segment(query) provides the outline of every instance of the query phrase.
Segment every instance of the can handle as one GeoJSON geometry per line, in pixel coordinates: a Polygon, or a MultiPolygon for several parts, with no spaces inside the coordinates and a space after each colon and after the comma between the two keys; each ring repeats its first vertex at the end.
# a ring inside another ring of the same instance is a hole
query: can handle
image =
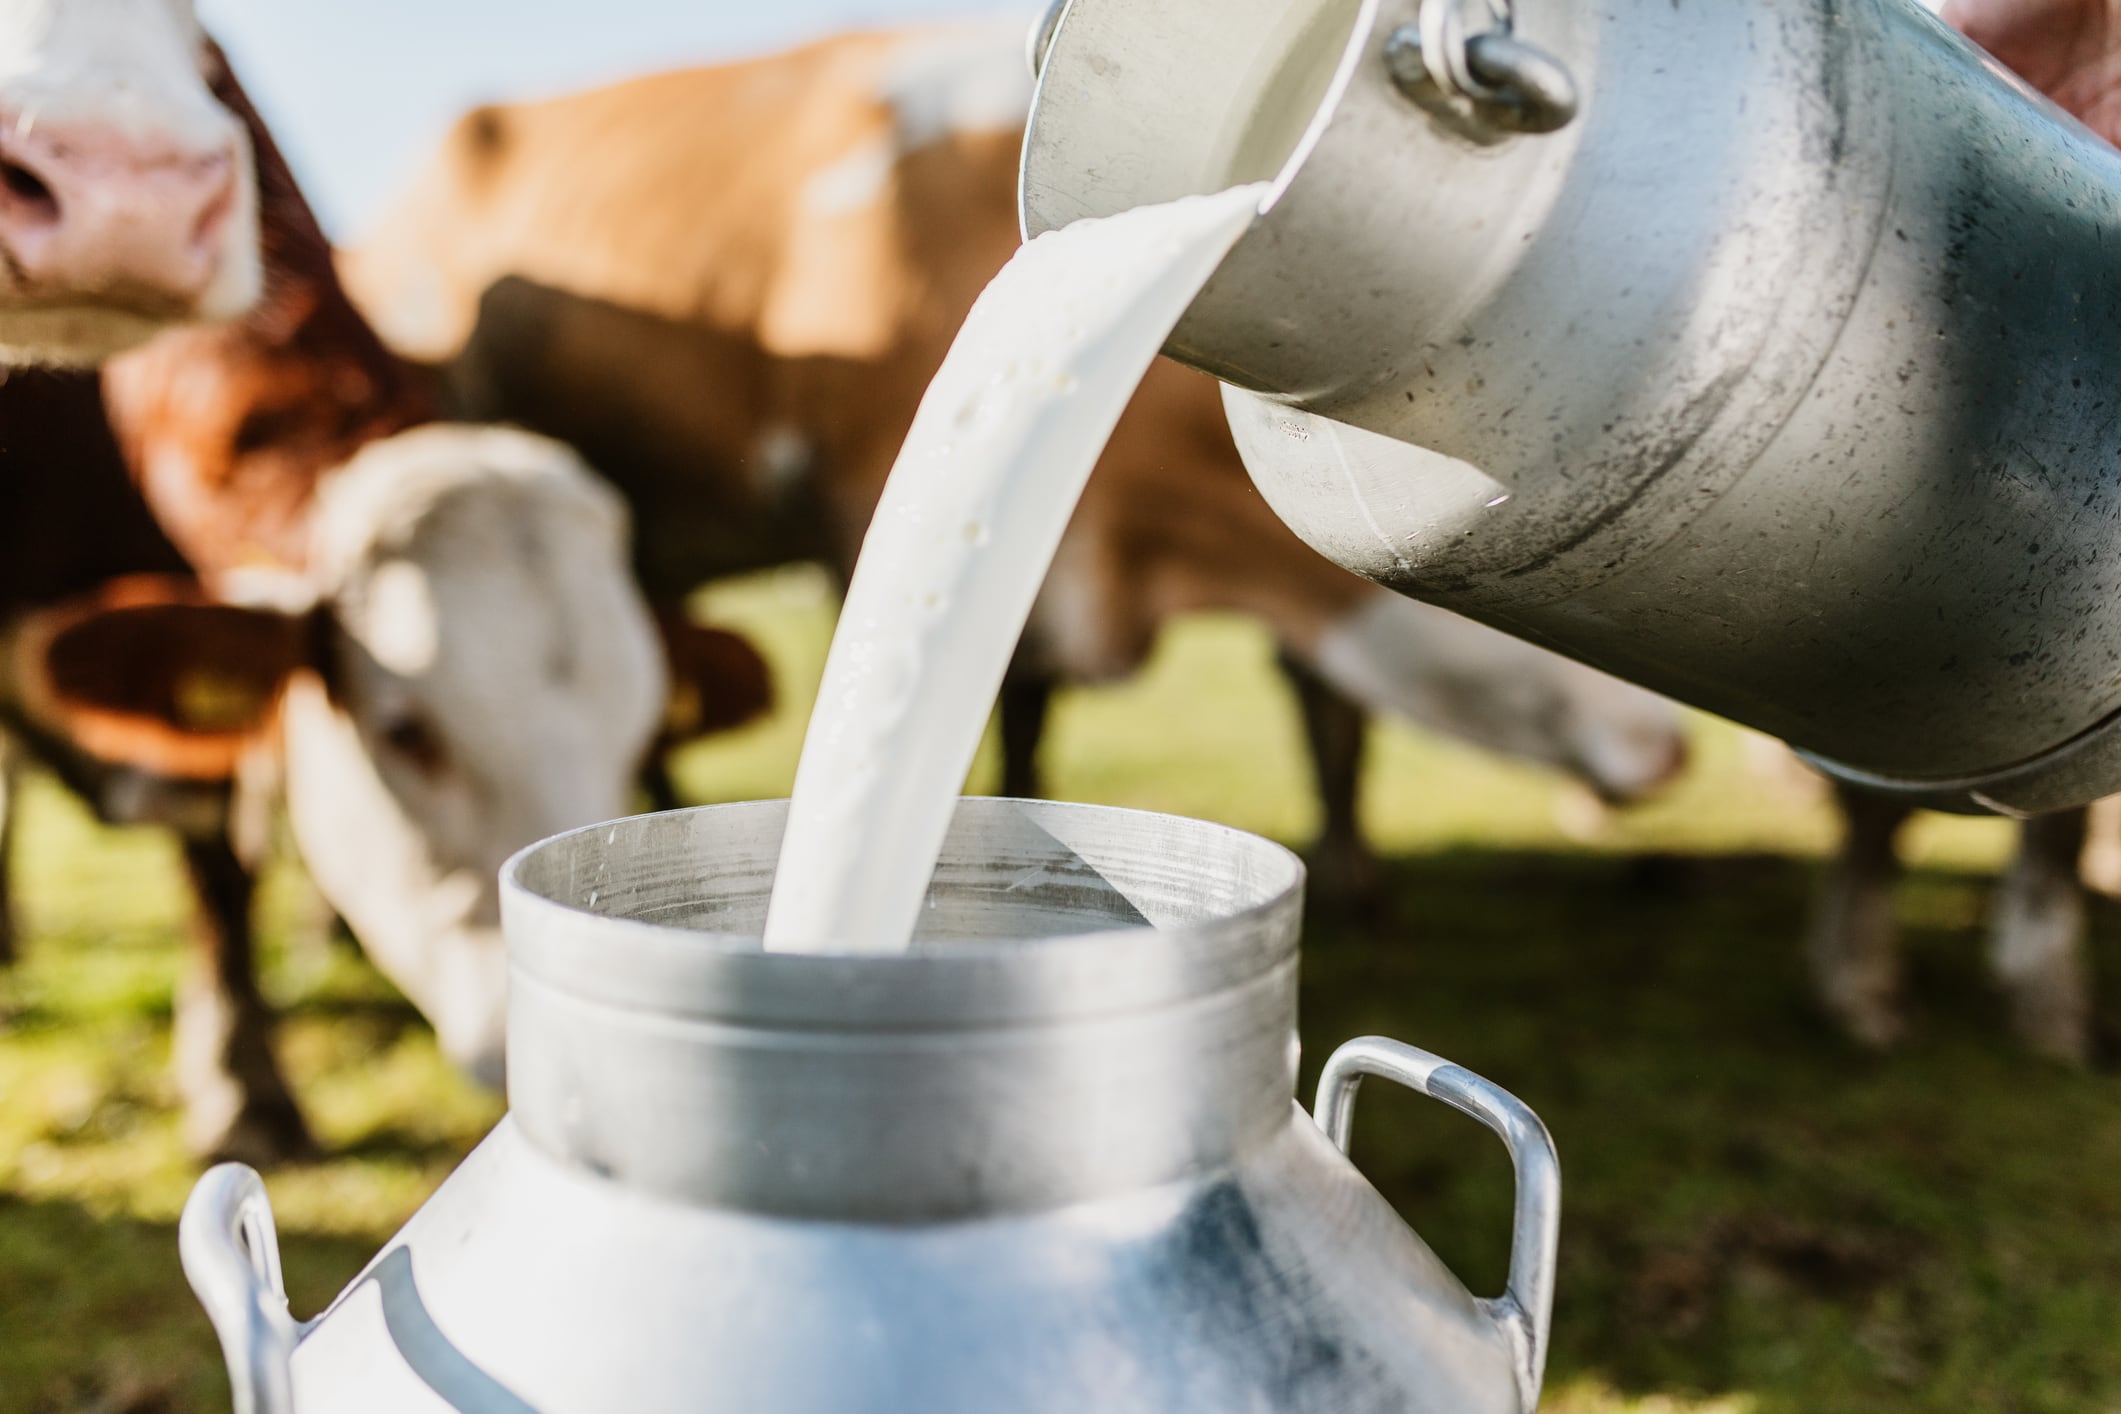
{"type": "Polygon", "coordinates": [[[1427,107],[1439,103],[1491,127],[1519,133],[1547,134],[1568,126],[1579,109],[1578,89],[1568,67],[1557,57],[1517,36],[1514,0],[1421,0],[1416,18],[1393,31],[1386,40],[1385,61],[1394,83],[1410,98],[1427,107]]]}
{"type": "Polygon", "coordinates": [[[288,1311],[275,1224],[261,1177],[248,1166],[227,1162],[208,1171],[194,1187],[180,1218],[178,1238],[182,1268],[218,1335],[231,1381],[235,1414],[293,1414],[291,1359],[303,1330],[288,1311]]]}
{"type": "Polygon", "coordinates": [[[1501,1138],[1509,1151],[1516,1177],[1516,1200],[1507,1286],[1503,1294],[1480,1304],[1502,1329],[1513,1353],[1522,1409],[1530,1411],[1537,1407],[1550,1338],[1560,1206],[1560,1170],[1552,1139],[1540,1118],[1518,1098],[1482,1077],[1430,1053],[1380,1036],[1349,1040],[1329,1058],[1322,1073],[1313,1114],[1321,1129],[1344,1155],[1348,1150],[1357,1091],[1364,1077],[1375,1075],[1434,1098],[1482,1122],[1501,1138]]]}
{"type": "Polygon", "coordinates": [[[1049,0],[1042,12],[1034,21],[1027,36],[1026,55],[1032,79],[1036,81],[1041,77],[1046,58],[1070,0],[1049,0]]]}

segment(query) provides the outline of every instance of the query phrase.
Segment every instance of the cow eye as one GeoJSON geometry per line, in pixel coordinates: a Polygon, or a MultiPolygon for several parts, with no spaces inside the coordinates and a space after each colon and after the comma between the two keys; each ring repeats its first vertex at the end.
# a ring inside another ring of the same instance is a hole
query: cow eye
{"type": "Polygon", "coordinates": [[[379,734],[383,745],[427,776],[438,774],[446,764],[446,752],[439,736],[431,724],[417,714],[408,713],[391,718],[383,726],[379,734]]]}

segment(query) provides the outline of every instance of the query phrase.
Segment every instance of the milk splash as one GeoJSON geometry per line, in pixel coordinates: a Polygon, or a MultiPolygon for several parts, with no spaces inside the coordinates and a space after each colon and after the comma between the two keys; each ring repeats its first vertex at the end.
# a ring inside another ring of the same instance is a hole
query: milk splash
{"type": "Polygon", "coordinates": [[[898,952],[909,946],[951,816],[1011,656],[1073,508],[1132,394],[1171,330],[1253,218],[1268,187],[1261,183],[1078,223],[1025,245],[980,296],[924,397],[868,532],[835,635],[801,758],[764,933],[768,950],[806,952],[898,952]]]}

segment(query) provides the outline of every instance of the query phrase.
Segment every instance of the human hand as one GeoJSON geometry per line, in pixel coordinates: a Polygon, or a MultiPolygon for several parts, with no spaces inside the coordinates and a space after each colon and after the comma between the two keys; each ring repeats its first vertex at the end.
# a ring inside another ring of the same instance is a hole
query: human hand
{"type": "Polygon", "coordinates": [[[2121,146],[2121,0],[1948,0],[1940,16],[2107,140],[2121,146]]]}

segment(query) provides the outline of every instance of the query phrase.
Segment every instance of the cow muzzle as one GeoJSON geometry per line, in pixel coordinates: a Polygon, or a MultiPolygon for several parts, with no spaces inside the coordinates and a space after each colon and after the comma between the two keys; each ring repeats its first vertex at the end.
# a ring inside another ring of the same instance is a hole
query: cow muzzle
{"type": "Polygon", "coordinates": [[[0,255],[22,301],[49,305],[104,304],[160,320],[240,314],[241,303],[225,310],[204,307],[243,236],[245,154],[233,133],[204,144],[154,137],[136,137],[96,123],[39,124],[20,114],[0,114],[0,255]]]}

